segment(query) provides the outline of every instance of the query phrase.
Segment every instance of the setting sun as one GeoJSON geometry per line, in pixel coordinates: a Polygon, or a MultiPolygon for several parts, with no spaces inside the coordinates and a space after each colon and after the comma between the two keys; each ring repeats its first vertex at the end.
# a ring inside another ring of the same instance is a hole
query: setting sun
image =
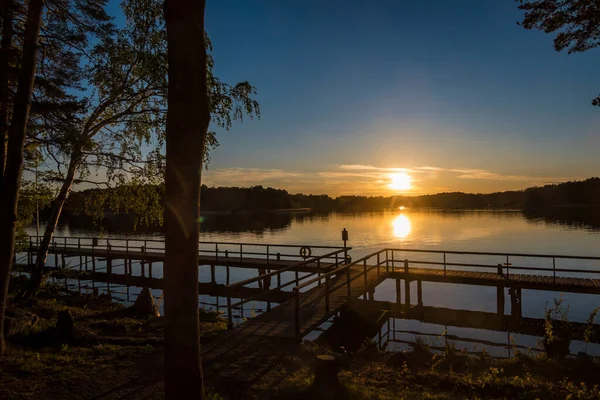
{"type": "Polygon", "coordinates": [[[412,179],[409,175],[403,172],[398,173],[392,173],[389,175],[390,181],[388,187],[393,190],[397,190],[402,191],[410,190],[412,187],[411,183],[412,179]]]}

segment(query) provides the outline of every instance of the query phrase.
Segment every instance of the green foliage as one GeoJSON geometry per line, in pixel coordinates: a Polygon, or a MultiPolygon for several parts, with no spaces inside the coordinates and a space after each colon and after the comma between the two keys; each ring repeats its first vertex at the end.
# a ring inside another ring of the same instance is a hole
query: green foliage
{"type": "Polygon", "coordinates": [[[545,334],[542,342],[548,356],[554,358],[561,359],[565,357],[569,354],[570,345],[572,333],[572,325],[569,321],[568,316],[570,310],[570,306],[565,307],[562,293],[558,299],[554,298],[552,307],[545,306],[545,323],[544,321],[545,334]]]}
{"type": "MultiPolygon", "coordinates": [[[[93,170],[101,171],[106,177],[106,181],[97,177],[91,180],[108,185],[121,185],[136,180],[141,183],[162,183],[164,169],[164,142],[166,114],[167,78],[168,74],[165,25],[163,15],[163,0],[122,0],[121,7],[126,20],[124,26],[105,32],[85,54],[80,79],[89,83],[89,90],[77,99],[84,107],[72,118],[70,127],[53,136],[46,136],[45,156],[55,158],[58,168],[58,179],[65,173],[59,168],[75,161],[79,175],[78,182],[84,182],[93,170]]],[[[254,98],[257,90],[246,81],[231,85],[223,82],[213,74],[214,61],[209,53],[208,62],[208,77],[211,118],[214,126],[228,130],[234,121],[241,121],[245,114],[251,118],[260,116],[259,104],[254,98]]],[[[208,134],[204,165],[208,164],[208,151],[219,144],[213,131],[208,134]]],[[[207,39],[207,51],[212,50],[211,43],[207,39]]]]}
{"type": "Polygon", "coordinates": [[[132,214],[134,221],[134,229],[140,226],[162,226],[164,185],[147,185],[134,182],[107,189],[90,189],[72,194],[67,202],[66,211],[74,215],[84,214],[92,217],[95,222],[99,227],[107,211],[117,214],[132,214]]]}
{"type": "MultiPolygon", "coordinates": [[[[89,183],[113,189],[103,194],[97,193],[83,204],[79,211],[100,220],[108,208],[135,215],[134,225],[160,225],[162,221],[162,187],[164,176],[164,155],[167,97],[168,70],[165,26],[162,0],[122,0],[121,5],[125,19],[125,24],[116,28],[108,23],[106,29],[90,29],[96,40],[81,42],[82,49],[73,68],[73,86],[77,83],[90,85],[86,91],[71,95],[70,100],[78,105],[62,118],[60,124],[39,124],[36,141],[44,145],[37,148],[42,159],[51,159],[56,171],[45,171],[45,179],[50,182],[62,182],[68,190],[70,184],[89,183]]],[[[208,84],[211,118],[214,127],[229,130],[235,121],[241,121],[245,115],[251,118],[260,116],[259,103],[255,100],[256,90],[247,80],[233,85],[223,82],[213,74],[214,61],[211,54],[211,42],[207,39],[208,61],[208,84]]],[[[208,165],[210,150],[219,144],[212,130],[208,134],[205,153],[200,155],[208,165]]],[[[91,8],[99,14],[104,8],[104,1],[91,8]]]]}
{"type": "Polygon", "coordinates": [[[593,385],[590,387],[584,382],[580,382],[579,385],[570,380],[565,378],[561,383],[562,387],[567,391],[566,400],[579,400],[596,399],[600,398],[600,389],[599,385],[593,385]]]}
{"type": "Polygon", "coordinates": [[[431,349],[427,341],[427,340],[422,337],[417,337],[416,336],[415,341],[412,345],[411,343],[413,353],[417,354],[418,355],[427,355],[431,354],[431,349]]]}
{"type": "Polygon", "coordinates": [[[555,320],[564,323],[569,323],[568,315],[570,311],[570,306],[564,307],[564,298],[562,294],[559,298],[553,299],[553,306],[549,308],[547,303],[545,309],[545,333],[546,337],[550,342],[557,339],[555,329],[554,330],[555,320]]]}
{"type": "Polygon", "coordinates": [[[585,350],[587,354],[587,348],[590,341],[593,330],[593,326],[597,315],[600,311],[600,307],[596,307],[590,314],[586,322],[586,327],[584,331],[584,341],[586,345],[585,350]]]}

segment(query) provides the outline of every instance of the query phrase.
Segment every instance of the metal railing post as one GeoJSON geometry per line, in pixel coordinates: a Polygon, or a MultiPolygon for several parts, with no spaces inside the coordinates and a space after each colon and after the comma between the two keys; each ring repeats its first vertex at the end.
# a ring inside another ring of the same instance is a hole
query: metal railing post
{"type": "Polygon", "coordinates": [[[268,245],[266,246],[267,250],[267,265],[269,265],[270,259],[270,246],[268,245]]]}
{"type": "Polygon", "coordinates": [[[300,317],[299,313],[300,307],[299,290],[294,289],[295,301],[295,336],[297,341],[301,340],[300,333],[300,317]]]}
{"type": "Polygon", "coordinates": [[[408,274],[409,272],[409,262],[406,258],[404,261],[404,270],[405,274],[408,274]]]}
{"type": "Polygon", "coordinates": [[[509,278],[510,272],[509,273],[510,266],[508,253],[506,256],[506,260],[507,274],[507,278],[509,278]]]}
{"type": "Polygon", "coordinates": [[[240,256],[240,262],[244,261],[243,260],[243,246],[241,243],[239,246],[240,248],[240,252],[239,250],[240,256]]]}
{"type": "Polygon", "coordinates": [[[329,276],[327,276],[325,280],[325,292],[326,296],[325,300],[326,316],[330,315],[329,314],[330,309],[329,300],[329,276]]]}
{"type": "Polygon", "coordinates": [[[81,248],[81,239],[82,238],[78,237],[78,250],[82,249],[81,248]]]}
{"type": "Polygon", "coordinates": [[[447,273],[446,258],[446,254],[444,251],[443,255],[444,269],[444,275],[445,277],[447,273]]]}
{"type": "Polygon", "coordinates": [[[395,266],[394,254],[394,250],[393,249],[391,250],[392,254],[392,272],[394,272],[395,266]]]}
{"type": "Polygon", "coordinates": [[[380,273],[380,253],[377,253],[377,272],[379,278],[381,274],[380,273]]]}
{"type": "Polygon", "coordinates": [[[278,282],[277,284],[279,288],[281,285],[281,271],[278,271],[277,278],[277,282],[278,282]]]}
{"type": "Polygon", "coordinates": [[[556,282],[556,272],[555,257],[552,257],[553,263],[553,283],[555,286],[556,282]]]}
{"type": "Polygon", "coordinates": [[[216,262],[218,262],[219,256],[218,243],[215,243],[215,256],[216,262]]]}
{"type": "Polygon", "coordinates": [[[228,317],[228,328],[229,330],[232,329],[233,325],[233,319],[232,315],[233,311],[231,305],[231,297],[229,296],[227,296],[228,317]]]}
{"type": "MultiPolygon", "coordinates": [[[[33,238],[29,237],[29,248],[27,253],[27,257],[28,265],[31,265],[33,262],[33,250],[32,239],[33,238]]],[[[13,269],[15,265],[17,263],[16,262],[13,263],[13,269]]],[[[16,259],[16,253],[15,251],[14,256],[16,259]]]]}
{"type": "Polygon", "coordinates": [[[350,299],[352,296],[352,291],[350,285],[350,268],[346,268],[346,280],[347,280],[346,284],[348,287],[348,301],[350,301],[350,299]]]}
{"type": "Polygon", "coordinates": [[[386,267],[388,273],[389,271],[389,250],[387,249],[385,250],[386,254],[386,267]]]}
{"type": "Polygon", "coordinates": [[[366,295],[367,287],[367,260],[365,259],[363,260],[364,278],[364,287],[365,293],[366,295]]]}

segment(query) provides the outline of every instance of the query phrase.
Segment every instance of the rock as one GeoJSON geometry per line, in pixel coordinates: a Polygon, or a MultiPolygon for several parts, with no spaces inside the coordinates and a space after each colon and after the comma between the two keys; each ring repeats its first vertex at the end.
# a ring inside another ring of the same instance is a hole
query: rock
{"type": "Polygon", "coordinates": [[[147,288],[143,288],[136,300],[134,304],[130,309],[137,316],[160,316],[159,310],[149,289],[147,288]]]}
{"type": "Polygon", "coordinates": [[[70,336],[74,334],[74,322],[73,317],[70,311],[66,310],[67,311],[60,311],[57,316],[57,320],[55,329],[58,334],[62,336],[70,336]]]}

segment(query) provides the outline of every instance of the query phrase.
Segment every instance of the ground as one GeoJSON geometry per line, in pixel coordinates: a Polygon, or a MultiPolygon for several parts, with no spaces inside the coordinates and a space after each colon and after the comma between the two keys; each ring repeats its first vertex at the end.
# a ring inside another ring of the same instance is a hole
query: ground
{"type": "MultiPolygon", "coordinates": [[[[494,359],[483,354],[476,356],[469,355],[449,346],[444,353],[435,353],[422,341],[409,353],[383,353],[367,343],[355,354],[336,354],[340,387],[334,386],[334,379],[327,380],[325,388],[315,381],[316,356],[331,351],[311,343],[298,344],[286,340],[240,335],[238,331],[227,331],[225,322],[215,313],[202,313],[201,318],[203,364],[209,399],[254,399],[273,398],[298,399],[311,398],[386,399],[457,399],[469,398],[582,399],[600,398],[598,364],[595,360],[586,357],[559,361],[520,353],[510,359],[494,359]]],[[[138,317],[107,297],[69,293],[51,287],[35,302],[12,301],[11,315],[19,315],[34,323],[23,325],[18,333],[11,336],[8,353],[0,362],[0,399],[163,399],[162,319],[158,317],[138,317]],[[69,311],[74,317],[74,334],[67,336],[59,334],[54,325],[60,311],[69,311]]]]}

